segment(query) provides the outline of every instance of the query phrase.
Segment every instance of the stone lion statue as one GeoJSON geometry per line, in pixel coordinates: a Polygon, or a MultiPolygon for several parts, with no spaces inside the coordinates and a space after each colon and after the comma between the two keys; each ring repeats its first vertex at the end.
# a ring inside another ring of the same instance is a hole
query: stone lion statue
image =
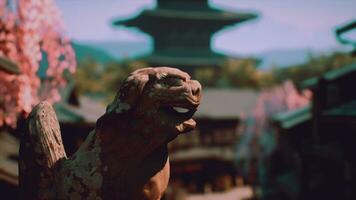
{"type": "Polygon", "coordinates": [[[54,110],[49,103],[43,102],[37,105],[30,114],[28,121],[28,133],[23,135],[21,139],[19,168],[20,172],[20,196],[25,199],[150,199],[160,199],[166,189],[169,178],[169,162],[167,148],[167,143],[174,139],[177,135],[187,132],[195,128],[196,124],[192,117],[200,103],[201,95],[201,86],[198,81],[192,80],[188,74],[174,68],[161,67],[157,68],[147,68],[136,70],[126,78],[112,103],[107,106],[106,113],[98,119],[94,130],[90,132],[86,139],[75,154],[67,158],[62,142],[59,126],[54,110]]]}

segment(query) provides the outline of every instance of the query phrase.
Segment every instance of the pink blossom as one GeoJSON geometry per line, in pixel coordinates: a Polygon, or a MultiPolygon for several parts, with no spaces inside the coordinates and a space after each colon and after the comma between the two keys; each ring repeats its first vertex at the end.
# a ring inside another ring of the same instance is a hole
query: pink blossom
{"type": "Polygon", "coordinates": [[[8,0],[4,0],[0,2],[0,55],[8,58],[17,63],[21,71],[21,75],[13,75],[0,71],[0,126],[6,125],[15,126],[17,118],[20,113],[29,113],[34,105],[41,100],[46,100],[51,102],[55,102],[60,100],[58,89],[65,81],[62,75],[67,68],[72,74],[75,70],[76,62],[74,52],[71,46],[70,41],[64,34],[64,26],[59,11],[56,6],[54,0],[23,0],[11,1],[15,6],[15,10],[8,5],[8,0]],[[41,81],[37,75],[39,67],[39,63],[43,57],[41,53],[46,53],[48,61],[47,76],[47,81],[41,81]]]}

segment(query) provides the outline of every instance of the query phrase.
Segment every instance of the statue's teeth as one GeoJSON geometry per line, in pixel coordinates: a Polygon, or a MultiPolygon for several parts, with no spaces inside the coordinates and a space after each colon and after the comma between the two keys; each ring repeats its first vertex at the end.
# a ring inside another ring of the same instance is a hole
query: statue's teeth
{"type": "Polygon", "coordinates": [[[173,107],[174,110],[179,113],[185,113],[189,112],[189,109],[180,107],[173,107]]]}

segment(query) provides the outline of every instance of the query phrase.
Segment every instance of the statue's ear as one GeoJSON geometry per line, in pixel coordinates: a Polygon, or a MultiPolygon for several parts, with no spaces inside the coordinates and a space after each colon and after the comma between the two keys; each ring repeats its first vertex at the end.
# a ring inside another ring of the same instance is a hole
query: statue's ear
{"type": "Polygon", "coordinates": [[[106,113],[110,113],[114,112],[117,113],[121,113],[129,110],[135,106],[142,93],[147,82],[149,81],[150,77],[149,73],[143,73],[146,72],[141,69],[142,70],[137,70],[128,76],[123,82],[115,98],[112,103],[111,103],[107,106],[106,113]]]}

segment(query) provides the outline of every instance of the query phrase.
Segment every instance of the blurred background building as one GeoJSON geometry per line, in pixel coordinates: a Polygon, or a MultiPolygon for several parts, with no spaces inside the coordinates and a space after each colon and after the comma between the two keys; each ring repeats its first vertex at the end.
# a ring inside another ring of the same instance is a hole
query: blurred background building
{"type": "Polygon", "coordinates": [[[211,49],[211,38],[214,33],[224,27],[233,25],[257,18],[257,14],[247,13],[230,12],[215,8],[211,8],[208,4],[208,0],[185,1],[173,0],[157,0],[157,6],[153,9],[146,9],[134,18],[124,20],[120,19],[114,22],[114,25],[123,25],[129,27],[136,27],[153,37],[153,51],[148,55],[144,56],[143,60],[152,66],[169,66],[176,67],[189,72],[193,72],[195,67],[221,67],[226,61],[226,55],[216,52],[211,49]]]}

